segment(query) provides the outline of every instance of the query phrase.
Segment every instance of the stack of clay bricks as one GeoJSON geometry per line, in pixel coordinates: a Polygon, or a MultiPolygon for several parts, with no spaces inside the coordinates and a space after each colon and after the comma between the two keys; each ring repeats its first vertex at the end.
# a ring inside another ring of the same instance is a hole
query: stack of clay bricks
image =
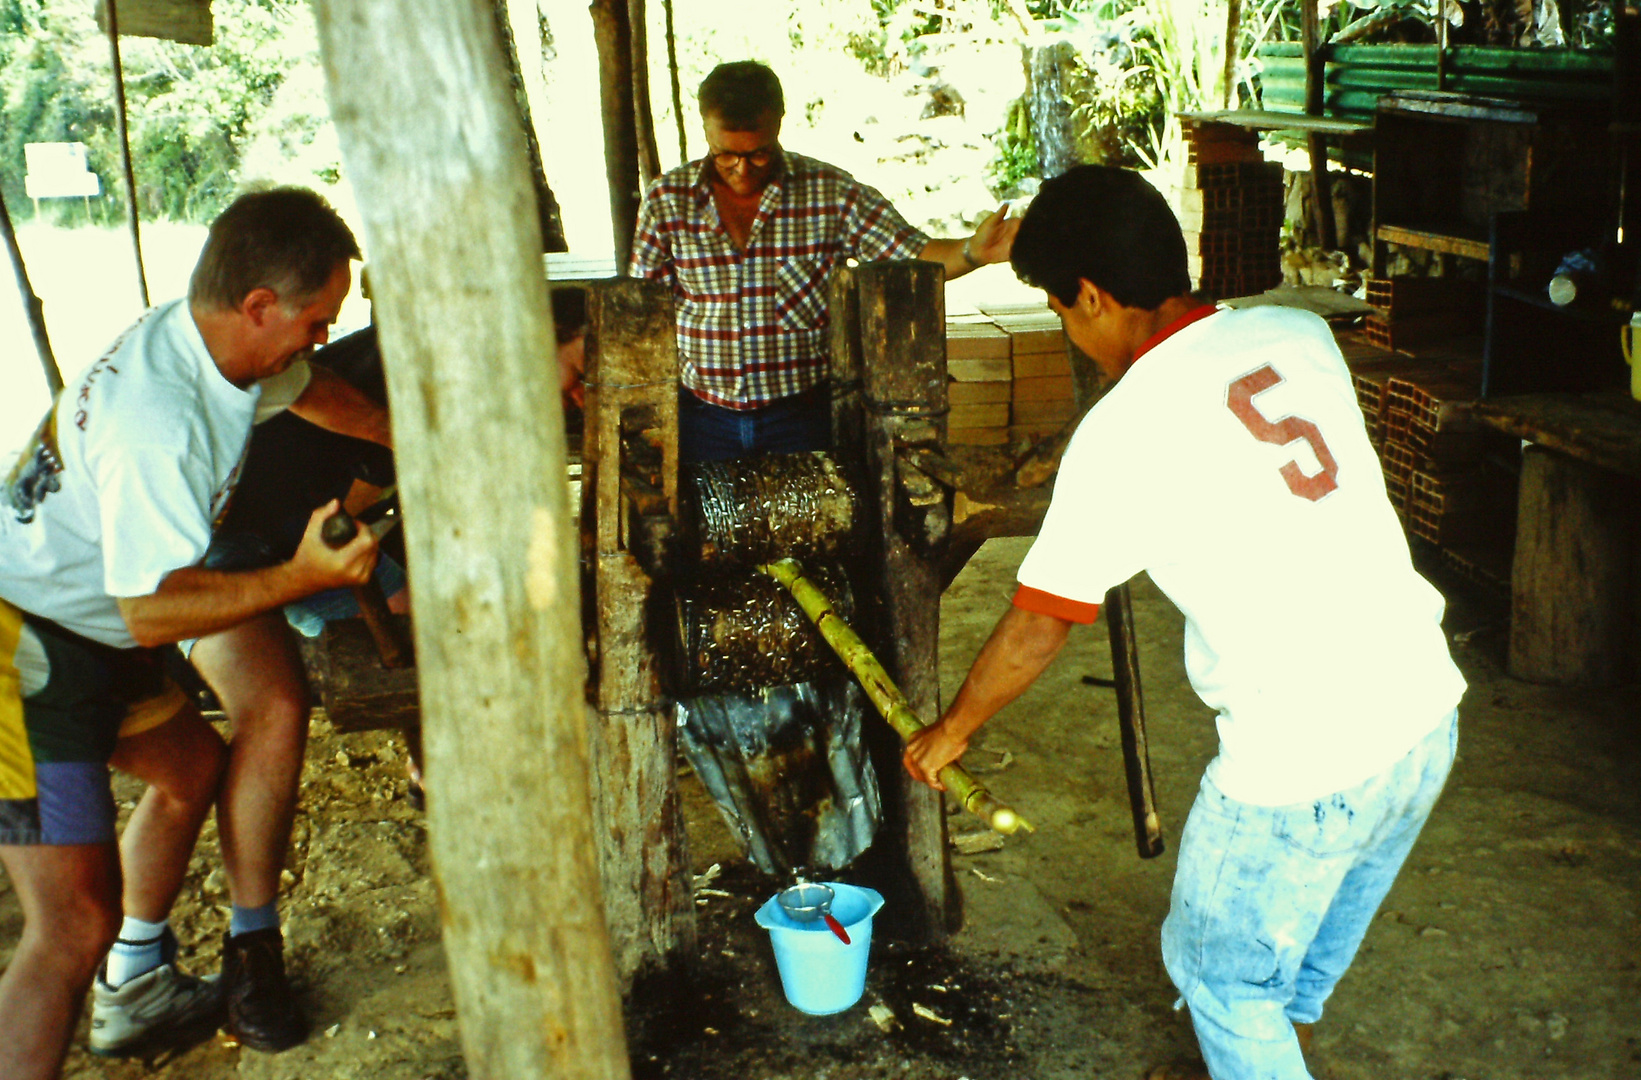
{"type": "Polygon", "coordinates": [[[1365,322],[1364,333],[1371,343],[1385,349],[1403,351],[1429,346],[1433,343],[1480,332],[1485,310],[1485,291],[1482,283],[1447,277],[1422,278],[1397,276],[1389,278],[1368,277],[1366,301],[1375,311],[1365,322]]]}
{"type": "Polygon", "coordinates": [[[1067,345],[1058,317],[1040,304],[981,304],[978,312],[951,316],[947,321],[948,395],[948,443],[964,445],[1005,445],[1034,443],[1057,432],[1075,413],[1073,382],[1067,345]]]}
{"type": "Polygon", "coordinates": [[[1480,392],[1480,368],[1475,359],[1428,354],[1422,358],[1390,353],[1360,338],[1356,344],[1341,341],[1370,437],[1378,451],[1388,496],[1410,533],[1445,548],[1483,541],[1509,523],[1499,520],[1509,501],[1494,498],[1483,462],[1484,438],[1469,413],[1480,392]]]}
{"type": "Polygon", "coordinates": [[[1263,160],[1255,131],[1221,123],[1191,121],[1188,136],[1188,155],[1181,187],[1174,194],[1174,202],[1186,243],[1190,274],[1196,288],[1218,298],[1258,294],[1281,283],[1280,234],[1285,212],[1282,164],[1263,160]]]}

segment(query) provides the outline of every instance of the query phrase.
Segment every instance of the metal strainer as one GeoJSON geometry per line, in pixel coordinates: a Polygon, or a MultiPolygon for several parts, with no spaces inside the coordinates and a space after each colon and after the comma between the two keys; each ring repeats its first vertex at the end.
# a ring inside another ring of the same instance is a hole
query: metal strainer
{"type": "Polygon", "coordinates": [[[781,891],[777,896],[778,904],[792,920],[799,923],[808,923],[823,918],[829,928],[845,945],[850,943],[849,936],[840,922],[829,913],[835,893],[832,888],[822,883],[800,882],[781,891]]]}

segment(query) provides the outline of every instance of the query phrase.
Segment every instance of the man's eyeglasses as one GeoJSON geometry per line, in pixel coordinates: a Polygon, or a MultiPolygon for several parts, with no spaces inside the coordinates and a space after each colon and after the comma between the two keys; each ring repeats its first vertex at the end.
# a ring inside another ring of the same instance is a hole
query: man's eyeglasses
{"type": "Polygon", "coordinates": [[[753,168],[763,168],[771,162],[778,148],[773,146],[762,147],[749,152],[740,152],[724,150],[712,150],[712,160],[719,169],[728,170],[743,162],[753,168]]]}

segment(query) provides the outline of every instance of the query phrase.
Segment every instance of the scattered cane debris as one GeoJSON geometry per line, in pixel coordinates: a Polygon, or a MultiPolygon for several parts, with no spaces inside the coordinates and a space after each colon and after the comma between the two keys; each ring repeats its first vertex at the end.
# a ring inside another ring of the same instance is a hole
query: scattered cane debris
{"type": "Polygon", "coordinates": [[[880,1003],[871,1005],[869,1009],[869,1019],[885,1034],[891,1033],[900,1026],[898,1021],[892,1009],[880,1003]]]}
{"type": "Polygon", "coordinates": [[[944,1026],[950,1026],[953,1021],[942,1016],[933,1010],[919,1003],[914,1002],[912,1006],[913,1013],[922,1018],[944,1026]]]}

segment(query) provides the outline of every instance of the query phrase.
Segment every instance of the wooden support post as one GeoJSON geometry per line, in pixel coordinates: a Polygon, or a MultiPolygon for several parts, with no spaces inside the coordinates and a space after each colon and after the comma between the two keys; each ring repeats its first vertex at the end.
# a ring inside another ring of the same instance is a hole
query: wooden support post
{"type": "MultiPolygon", "coordinates": [[[[1305,110],[1308,115],[1320,117],[1324,114],[1325,62],[1318,22],[1316,0],[1301,0],[1301,25],[1302,49],[1305,59],[1305,110]]],[[[1318,244],[1325,252],[1337,248],[1332,209],[1326,138],[1317,131],[1307,134],[1307,145],[1310,161],[1314,219],[1318,244]]]]}
{"type": "Polygon", "coordinates": [[[593,0],[590,7],[599,59],[605,163],[610,202],[615,261],[618,274],[626,274],[641,200],[639,154],[634,95],[632,37],[627,0],[593,0]]]}
{"type": "Polygon", "coordinates": [[[37,352],[40,359],[50,394],[54,400],[63,387],[63,379],[51,348],[44,319],[42,301],[33,290],[9,214],[2,197],[0,200],[0,228],[15,275],[37,352]]]}
{"type": "Polygon", "coordinates": [[[488,5],[416,0],[319,0],[314,7],[332,107],[372,257],[374,299],[394,418],[399,483],[416,608],[415,628],[426,750],[429,840],[438,885],[443,938],[471,1077],[629,1080],[620,994],[604,920],[589,791],[575,529],[571,526],[553,330],[526,153],[488,5]]]}
{"type": "Polygon", "coordinates": [[[663,692],[655,642],[672,631],[655,619],[657,585],[633,550],[624,487],[623,420],[640,411],[663,434],[661,491],[675,521],[677,517],[677,437],[678,365],[672,295],[664,284],[630,279],[593,283],[589,289],[581,524],[591,556],[592,625],[596,716],[590,731],[595,813],[606,908],[617,969],[626,981],[692,957],[696,948],[695,912],[685,832],[676,787],[676,725],[672,705],[663,692]]]}
{"type": "Polygon", "coordinates": [[[125,190],[128,228],[131,234],[140,301],[144,311],[151,305],[142,254],[139,207],[128,133],[127,110],[119,42],[117,0],[106,0],[105,8],[107,36],[109,40],[114,91],[116,131],[121,150],[122,172],[125,190]]]}
{"type": "Polygon", "coordinates": [[[1634,481],[1541,447],[1530,446],[1523,452],[1516,547],[1511,577],[1512,609],[1507,670],[1512,676],[1533,682],[1580,686],[1604,686],[1625,683],[1636,677],[1637,555],[1641,505],[1634,481]]]}
{"type": "MultiPolygon", "coordinates": [[[[938,675],[939,596],[942,582],[939,563],[910,544],[897,526],[899,451],[905,447],[938,446],[943,438],[947,403],[945,354],[943,272],[935,262],[903,261],[859,265],[851,272],[857,287],[864,432],[864,501],[875,524],[873,544],[883,578],[875,591],[880,603],[876,640],[868,639],[918,715],[935,719],[941,714],[938,675]]],[[[938,794],[906,777],[896,752],[879,772],[886,807],[899,813],[886,815],[883,829],[898,830],[892,839],[903,846],[916,894],[902,901],[902,937],[940,939],[951,929],[955,901],[942,800],[938,794]]]]}

